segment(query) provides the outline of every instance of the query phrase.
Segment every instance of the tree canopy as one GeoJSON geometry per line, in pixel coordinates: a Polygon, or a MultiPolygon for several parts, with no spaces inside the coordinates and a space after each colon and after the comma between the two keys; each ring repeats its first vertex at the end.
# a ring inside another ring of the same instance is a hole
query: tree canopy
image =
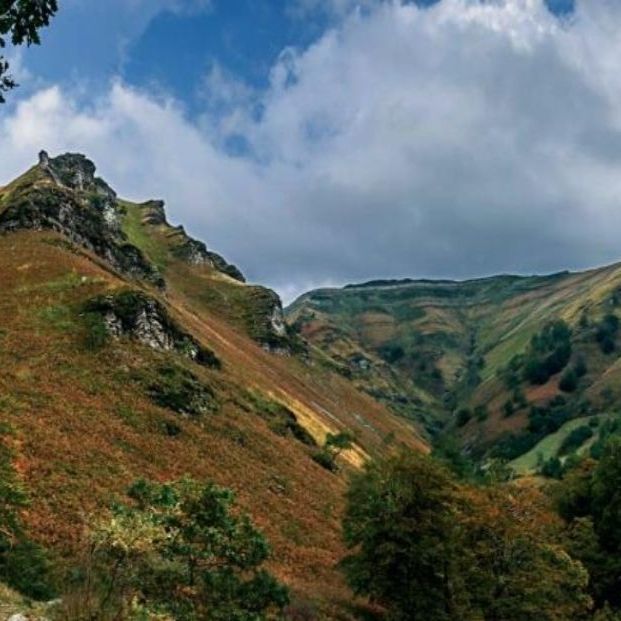
{"type": "Polygon", "coordinates": [[[160,615],[173,619],[223,621],[264,621],[275,618],[288,601],[288,590],[262,567],[271,552],[267,541],[246,516],[235,510],[233,493],[227,489],[186,478],[165,484],[140,480],[133,485],[128,494],[132,503],[115,505],[110,516],[94,526],[89,549],[92,553],[81,589],[88,585],[94,592],[81,597],[80,608],[68,610],[67,615],[71,619],[156,618],[160,615]]]}
{"type": "Polygon", "coordinates": [[[349,583],[358,594],[364,594],[384,606],[391,621],[422,619],[429,621],[577,621],[590,611],[591,600],[587,592],[588,574],[582,564],[570,556],[562,546],[562,524],[539,491],[507,485],[480,487],[458,484],[444,467],[428,457],[403,453],[384,461],[370,464],[363,473],[354,478],[348,494],[344,526],[345,542],[351,552],[341,564],[349,583]]]}
{"type": "MultiPolygon", "coordinates": [[[[51,19],[56,13],[58,9],[57,0],[0,0],[0,48],[6,48],[7,42],[15,46],[40,44],[39,29],[49,25],[51,19]]],[[[0,55],[0,104],[5,101],[3,94],[15,87],[16,83],[9,72],[9,63],[4,55],[0,55]]]]}

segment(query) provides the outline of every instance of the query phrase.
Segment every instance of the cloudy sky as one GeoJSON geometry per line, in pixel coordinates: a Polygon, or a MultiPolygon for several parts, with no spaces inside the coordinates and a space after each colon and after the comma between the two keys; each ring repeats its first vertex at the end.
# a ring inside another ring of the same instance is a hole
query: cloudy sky
{"type": "Polygon", "coordinates": [[[287,299],[308,288],[385,277],[469,277],[501,272],[534,273],[586,267],[621,259],[621,1],[613,0],[485,0],[107,0],[60,0],[61,12],[44,35],[43,46],[12,54],[13,69],[22,85],[0,109],[0,186],[34,162],[41,147],[53,154],[69,150],[87,153],[120,194],[131,199],[165,198],[171,221],[181,224],[241,267],[251,280],[274,286],[287,299]]]}

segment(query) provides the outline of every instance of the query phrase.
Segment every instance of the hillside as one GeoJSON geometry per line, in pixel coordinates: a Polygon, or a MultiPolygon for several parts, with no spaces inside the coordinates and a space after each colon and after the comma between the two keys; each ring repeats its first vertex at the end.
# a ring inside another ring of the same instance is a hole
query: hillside
{"type": "Polygon", "coordinates": [[[61,557],[71,557],[79,543],[84,524],[139,477],[165,480],[187,474],[233,488],[242,506],[266,533],[273,547],[272,568],[298,595],[316,600],[329,609],[350,598],[334,565],[343,554],[338,525],[348,468],[357,468],[368,456],[384,452],[388,436],[420,451],[427,448],[412,426],[369,397],[355,390],[347,380],[308,359],[305,343],[285,326],[279,297],[271,290],[245,283],[241,271],[167,221],[161,201],[137,204],[121,200],[105,182],[95,176],[95,165],[83,156],[69,154],[51,159],[43,152],[37,165],[0,190],[0,365],[0,419],[4,444],[13,451],[15,467],[32,501],[24,517],[33,537],[61,557]],[[312,460],[312,452],[332,433],[347,430],[355,434],[355,446],[341,455],[341,473],[331,473],[312,460]]]}
{"type": "Polygon", "coordinates": [[[380,281],[337,289],[316,290],[303,295],[286,310],[289,322],[310,342],[331,358],[333,365],[358,386],[390,406],[399,415],[423,422],[430,436],[449,430],[455,431],[468,451],[490,450],[509,460],[528,450],[570,418],[607,411],[619,403],[619,376],[621,369],[617,340],[621,282],[621,264],[577,273],[564,272],[547,276],[500,276],[462,282],[444,281],[380,281]],[[535,373],[558,354],[549,372],[535,373]],[[558,385],[565,373],[569,378],[562,388],[558,385]]]}

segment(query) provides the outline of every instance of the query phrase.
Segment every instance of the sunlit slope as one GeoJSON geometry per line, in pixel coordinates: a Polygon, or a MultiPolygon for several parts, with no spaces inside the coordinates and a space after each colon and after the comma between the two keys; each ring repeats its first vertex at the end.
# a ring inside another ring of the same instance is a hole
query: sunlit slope
{"type": "MultiPolygon", "coordinates": [[[[0,365],[0,422],[4,441],[14,447],[15,464],[33,500],[26,517],[34,536],[61,553],[71,553],[91,515],[138,477],[166,479],[187,474],[210,478],[237,491],[241,504],[265,530],[274,547],[272,566],[295,590],[331,601],[347,596],[335,566],[342,554],[338,523],[348,469],[358,467],[367,456],[386,451],[392,437],[420,451],[426,448],[411,427],[369,397],[356,391],[345,379],[295,356],[302,344],[278,323],[279,300],[271,291],[242,283],[240,272],[201,246],[194,257],[186,254],[189,237],[152,215],[153,204],[133,205],[108,195],[102,209],[92,180],[50,179],[40,165],[0,192],[0,365]],[[328,434],[348,430],[355,435],[355,446],[341,456],[342,473],[332,474],[313,461],[312,454],[328,434]]],[[[50,161],[56,175],[64,162],[50,161]]]]}

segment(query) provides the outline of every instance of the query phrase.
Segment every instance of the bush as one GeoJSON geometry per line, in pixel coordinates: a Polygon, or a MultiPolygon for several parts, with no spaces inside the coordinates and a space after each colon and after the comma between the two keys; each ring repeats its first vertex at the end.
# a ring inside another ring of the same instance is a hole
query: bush
{"type": "Polygon", "coordinates": [[[559,450],[559,455],[566,455],[578,449],[588,440],[593,437],[594,434],[592,428],[588,425],[583,425],[571,431],[563,441],[559,450]]]}
{"type": "Polygon", "coordinates": [[[325,441],[323,447],[312,454],[314,461],[326,469],[335,473],[338,469],[337,459],[340,454],[353,446],[354,436],[348,432],[341,432],[337,434],[328,433],[325,441]]]}
{"type": "Polygon", "coordinates": [[[545,326],[541,332],[533,337],[530,346],[523,363],[523,377],[532,384],[545,384],[551,376],[562,371],[570,360],[572,350],[571,339],[571,331],[565,322],[560,319],[545,326]]]}
{"type": "Polygon", "coordinates": [[[462,408],[457,412],[456,417],[456,423],[458,427],[464,427],[472,418],[472,412],[467,408],[462,408]]]}
{"type": "Polygon", "coordinates": [[[106,325],[101,315],[91,312],[83,314],[84,334],[84,347],[91,351],[98,351],[104,347],[108,341],[109,335],[106,325]]]}
{"type": "Polygon", "coordinates": [[[574,370],[578,378],[584,377],[588,371],[588,368],[584,356],[579,356],[576,361],[574,368],[574,370]]]}
{"type": "Polygon", "coordinates": [[[159,366],[156,370],[157,375],[155,380],[148,380],[147,392],[150,398],[159,406],[179,413],[197,416],[218,411],[219,405],[212,389],[204,384],[192,373],[183,367],[172,364],[159,366]]]}
{"type": "Polygon", "coordinates": [[[479,405],[474,408],[474,414],[477,419],[479,422],[483,422],[489,418],[489,412],[486,406],[484,405],[479,405]]]}
{"type": "Polygon", "coordinates": [[[540,471],[542,475],[550,478],[559,479],[562,477],[563,471],[563,466],[560,459],[556,456],[554,456],[545,461],[541,467],[540,471]]]}
{"type": "Polygon", "coordinates": [[[263,397],[257,394],[250,394],[249,396],[253,407],[261,418],[266,421],[270,430],[276,434],[284,437],[291,436],[300,442],[309,446],[317,446],[315,439],[298,421],[297,417],[290,409],[278,402],[263,397]]]}
{"type": "Polygon", "coordinates": [[[515,412],[515,408],[512,400],[507,400],[509,401],[506,401],[503,407],[505,417],[509,417],[513,415],[515,412]]]}
{"type": "Polygon", "coordinates": [[[609,354],[615,351],[616,347],[616,339],[619,328],[619,320],[614,314],[608,314],[598,323],[595,333],[595,337],[600,347],[601,351],[605,354],[609,354]]]}
{"type": "Polygon", "coordinates": [[[119,504],[113,507],[110,517],[94,523],[89,548],[88,564],[75,581],[75,593],[80,593],[79,607],[75,605],[76,595],[69,594],[63,598],[66,607],[65,616],[72,619],[153,619],[157,618],[220,621],[260,621],[281,618],[280,613],[288,601],[287,589],[262,567],[271,552],[267,541],[246,516],[234,510],[234,494],[229,490],[187,478],[165,484],[159,484],[142,480],[135,483],[129,491],[130,504],[119,504]]]}
{"type": "Polygon", "coordinates": [[[559,388],[564,392],[570,393],[575,391],[578,385],[578,375],[574,369],[568,369],[563,374],[559,383],[559,388]]]}

